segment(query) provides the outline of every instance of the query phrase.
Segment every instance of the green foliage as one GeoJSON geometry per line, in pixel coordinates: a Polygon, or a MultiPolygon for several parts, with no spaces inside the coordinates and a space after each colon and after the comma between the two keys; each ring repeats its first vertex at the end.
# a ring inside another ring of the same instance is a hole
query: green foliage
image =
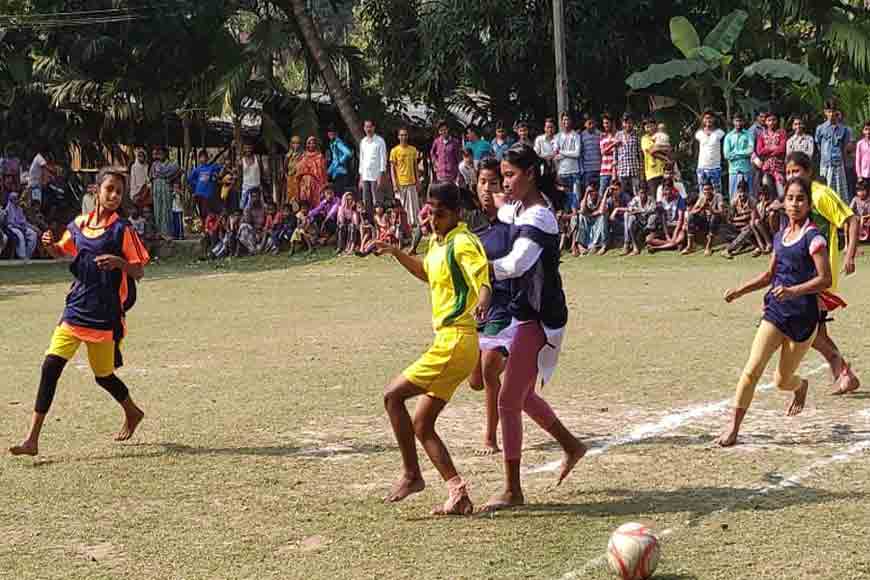
{"type": "Polygon", "coordinates": [[[670,35],[672,43],[679,49],[686,58],[693,58],[697,56],[697,51],[701,45],[699,36],[694,26],[683,16],[672,18],[670,22],[670,35]]]}
{"type": "Polygon", "coordinates": [[[757,76],[765,79],[788,80],[795,83],[813,86],[819,84],[820,79],[811,73],[806,67],[783,60],[779,59],[762,59],[745,67],[743,75],[748,77],[757,76]]]}
{"type": "Polygon", "coordinates": [[[651,65],[645,70],[633,74],[625,81],[632,90],[641,90],[673,80],[692,77],[710,71],[710,66],[701,59],[682,59],[680,60],[672,60],[664,63],[651,65]]]}
{"type": "Polygon", "coordinates": [[[722,18],[714,28],[704,39],[704,45],[718,51],[723,54],[731,52],[736,42],[743,30],[749,17],[748,13],[742,10],[735,10],[734,12],[722,18]]]}

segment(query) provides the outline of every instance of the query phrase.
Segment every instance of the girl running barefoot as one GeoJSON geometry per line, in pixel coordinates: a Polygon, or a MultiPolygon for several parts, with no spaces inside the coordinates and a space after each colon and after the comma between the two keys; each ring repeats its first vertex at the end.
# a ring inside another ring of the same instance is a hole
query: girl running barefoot
{"type": "Polygon", "coordinates": [[[435,430],[435,422],[459,385],[468,378],[477,363],[479,350],[474,314],[476,306],[485,311],[490,303],[490,288],[488,264],[480,242],[459,219],[461,201],[459,188],[450,182],[432,186],[429,195],[434,233],[424,260],[410,256],[386,241],[372,241],[367,249],[376,253],[393,255],[409,273],[430,285],[433,325],[436,335],[433,346],[385,388],[384,404],[401,452],[404,472],[384,501],[396,502],[425,488],[416,452],[415,435],[448,486],[448,498],[443,505],[432,510],[434,515],[469,515],[474,509],[467,492],[465,480],[457,473],[448,450],[435,430]],[[421,396],[412,420],[405,406],[406,400],[421,396]]]}
{"type": "Polygon", "coordinates": [[[495,280],[511,280],[512,296],[508,311],[512,316],[510,353],[498,401],[504,452],[505,486],[503,492],[492,497],[484,509],[488,511],[522,505],[524,501],[520,478],[523,430],[522,415],[524,411],[563,447],[564,457],[558,483],[563,481],[586,452],[586,448],[559,420],[551,408],[534,390],[539,374],[543,383],[550,379],[554,371],[568,315],[559,268],[559,235],[553,207],[560,207],[561,200],[547,198],[544,192],[554,195],[555,189],[541,171],[542,163],[532,148],[521,143],[513,146],[504,154],[501,167],[505,192],[514,202],[502,207],[498,214],[501,220],[514,226],[515,235],[510,254],[491,263],[495,280]]]}
{"type": "MultiPolygon", "coordinates": [[[[511,321],[511,316],[508,309],[511,299],[511,288],[510,281],[492,282],[492,296],[489,310],[479,313],[478,331],[480,346],[480,359],[469,380],[471,387],[476,390],[485,389],[486,424],[483,449],[477,455],[491,455],[501,452],[497,442],[498,414],[497,404],[501,383],[501,376],[505,368],[511,337],[508,331],[511,321]]],[[[500,166],[497,160],[489,158],[481,161],[478,172],[477,192],[480,208],[490,223],[474,232],[480,238],[488,260],[503,258],[510,252],[512,240],[512,227],[498,220],[497,196],[502,198],[500,166]]]]}
{"type": "Polygon", "coordinates": [[[66,363],[74,355],[82,342],[86,344],[90,365],[97,382],[120,404],[124,412],[124,424],[114,439],[121,442],[132,437],[144,414],[133,401],[126,386],[113,372],[121,366],[120,343],[125,334],[125,313],[134,305],[136,294],[134,281],[142,278],[149,256],[130,223],[117,214],[125,187],[124,170],[106,170],[101,173],[95,210],[89,214],[80,216],[73,221],[60,241],[55,244],[51,230],[43,234],[42,242],[53,258],[66,255],[75,257],[70,268],[75,280],[66,298],[66,304],[60,323],[55,330],[44,361],[29,433],[22,443],[9,449],[13,455],[37,455],[40,432],[54,397],[58,381],[66,363]]]}
{"type": "Polygon", "coordinates": [[[774,380],[778,389],[795,393],[786,415],[793,416],[803,411],[809,383],[795,374],[803,358],[813,343],[819,323],[818,294],[830,287],[832,278],[826,239],[810,219],[812,196],[810,182],[802,178],[791,178],[786,185],[784,205],[789,222],[787,227],[775,235],[773,253],[768,270],[738,288],[726,291],[725,301],[729,303],[748,293],[770,286],[764,300],[764,315],[755,337],[749,357],[738,384],[733,418],[731,424],[717,440],[719,446],[727,447],[736,444],[741,424],[754,395],[755,387],[768,362],[776,350],[780,350],[780,357],[774,380]]]}

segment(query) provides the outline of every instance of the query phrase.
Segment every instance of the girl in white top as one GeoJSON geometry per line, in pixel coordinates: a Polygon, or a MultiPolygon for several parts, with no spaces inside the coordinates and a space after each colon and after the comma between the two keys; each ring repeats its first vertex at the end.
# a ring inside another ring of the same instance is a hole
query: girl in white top
{"type": "Polygon", "coordinates": [[[804,121],[799,118],[795,118],[792,123],[792,127],[794,132],[792,137],[789,138],[786,144],[786,156],[790,155],[793,151],[799,151],[804,153],[812,159],[814,152],[814,140],[813,136],[806,133],[806,126],[804,121]]]}

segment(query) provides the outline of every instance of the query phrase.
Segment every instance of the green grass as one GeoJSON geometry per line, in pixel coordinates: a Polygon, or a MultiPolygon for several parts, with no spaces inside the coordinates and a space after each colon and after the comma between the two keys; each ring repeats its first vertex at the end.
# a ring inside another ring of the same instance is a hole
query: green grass
{"type": "MultiPolygon", "coordinates": [[[[870,437],[865,392],[846,399],[827,397],[829,378],[815,353],[804,364],[812,373],[810,406],[799,419],[784,418],[786,397],[770,390],[760,391],[747,419],[742,446],[723,452],[709,444],[727,417],[711,411],[607,450],[581,464],[564,486],[553,488],[553,471],[525,474],[527,508],[490,517],[434,519],[428,509],[443,500],[445,490],[427,460],[423,461],[428,490],[399,505],[385,506],[379,500],[399,472],[399,458],[381,404],[382,387],[429,345],[431,330],[426,289],[388,259],[332,259],[325,254],[312,258],[258,258],[217,265],[170,261],[149,269],[130,321],[122,375],[148,416],[132,443],[114,444],[110,435],[120,424],[120,410],[93,381],[82,353],[68,365],[43,436],[40,459],[3,458],[0,467],[0,577],[14,579],[80,579],[445,578],[609,578],[598,560],[613,529],[628,521],[645,521],[666,533],[658,579],[856,579],[870,576],[866,449],[830,463],[831,457],[870,437]],[[795,473],[802,479],[792,488],[780,482],[795,473]]],[[[627,260],[614,257],[566,258],[563,271],[572,312],[559,371],[543,393],[569,427],[596,446],[674,413],[729,399],[750,346],[762,294],[726,306],[723,291],[764,267],[761,260],[656,255],[627,260]]],[[[0,440],[12,444],[23,436],[35,393],[39,366],[70,279],[62,264],[0,269],[0,440]]],[[[500,488],[500,460],[474,456],[483,435],[482,395],[462,387],[438,424],[479,505],[500,488]]],[[[831,328],[859,374],[869,366],[865,289],[870,281],[870,261],[860,258],[858,273],[843,285],[849,306],[831,328]]],[[[527,420],[524,463],[531,468],[559,459],[558,448],[527,420]]]]}

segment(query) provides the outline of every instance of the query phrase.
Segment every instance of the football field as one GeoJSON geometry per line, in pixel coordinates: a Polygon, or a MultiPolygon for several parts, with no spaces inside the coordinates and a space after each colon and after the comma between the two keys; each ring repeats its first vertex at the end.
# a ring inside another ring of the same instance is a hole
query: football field
{"type": "MultiPolygon", "coordinates": [[[[425,349],[432,337],[427,288],[389,258],[251,259],[220,267],[171,261],[148,269],[129,319],[122,377],[147,415],[132,442],[118,444],[110,437],[122,424],[119,406],[94,382],[83,351],[67,365],[36,458],[0,458],[0,578],[24,579],[402,579],[513,578],[598,580],[611,577],[603,557],[610,532],[632,520],[652,525],[662,537],[662,560],[655,578],[675,580],[846,580],[870,577],[870,413],[869,258],[859,257],[858,272],[841,285],[849,308],[837,314],[830,331],[867,386],[850,397],[828,397],[832,377],[820,356],[811,350],[801,370],[811,382],[807,408],[798,418],[784,416],[788,398],[771,387],[772,363],[760,384],[738,446],[724,451],[711,444],[727,419],[736,383],[754,334],[763,292],[726,305],[722,293],[765,267],[764,259],[663,255],[627,259],[608,257],[564,258],[563,275],[571,312],[559,370],[543,393],[562,420],[592,448],[564,485],[555,488],[560,450],[532,421],[525,421],[524,483],[528,507],[492,515],[443,519],[428,515],[446,490],[428,460],[421,459],[428,489],[395,506],[380,501],[400,472],[400,460],[382,404],[382,387],[425,349]]],[[[70,280],[63,264],[0,268],[0,439],[4,448],[24,437],[39,378],[39,368],[70,280]]],[[[501,486],[501,458],[476,456],[483,439],[483,394],[462,386],[439,421],[439,429],[478,507],[501,486]]]]}

